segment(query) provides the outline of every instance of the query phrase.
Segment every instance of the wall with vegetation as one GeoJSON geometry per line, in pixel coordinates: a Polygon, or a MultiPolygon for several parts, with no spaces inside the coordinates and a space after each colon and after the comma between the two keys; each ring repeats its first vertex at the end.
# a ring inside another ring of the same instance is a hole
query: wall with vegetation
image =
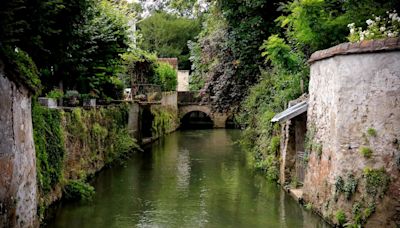
{"type": "Polygon", "coordinates": [[[35,151],[32,134],[31,107],[31,95],[26,87],[14,82],[20,78],[6,77],[4,70],[4,66],[0,59],[0,227],[35,227],[37,224],[36,207],[37,197],[35,163],[35,151]]]}
{"type": "Polygon", "coordinates": [[[38,187],[40,196],[38,210],[42,220],[46,207],[63,196],[67,198],[89,198],[94,193],[94,189],[86,183],[88,176],[92,175],[107,165],[114,161],[122,158],[137,147],[136,141],[130,136],[127,129],[129,110],[129,104],[124,104],[87,110],[80,108],[65,110],[48,109],[35,104],[33,108],[33,123],[37,162],[38,187]]]}
{"type": "Polygon", "coordinates": [[[164,135],[174,131],[179,127],[178,110],[173,106],[152,106],[151,109],[151,113],[153,114],[154,118],[152,124],[152,133],[153,137],[158,138],[164,135]]]}
{"type": "MultiPolygon", "coordinates": [[[[376,227],[395,227],[400,225],[400,129],[400,51],[368,53],[335,56],[330,58],[317,60],[312,63],[309,90],[310,94],[308,114],[308,142],[307,151],[309,155],[307,171],[304,183],[304,197],[311,207],[336,224],[343,224],[348,223],[355,227],[359,226],[376,227]]],[[[375,42],[370,41],[353,46],[382,48],[383,41],[375,42]]],[[[335,47],[322,53],[338,53],[339,48],[335,47]]],[[[352,49],[353,52],[361,49],[352,49]]],[[[343,44],[342,48],[349,44],[343,44]]]]}

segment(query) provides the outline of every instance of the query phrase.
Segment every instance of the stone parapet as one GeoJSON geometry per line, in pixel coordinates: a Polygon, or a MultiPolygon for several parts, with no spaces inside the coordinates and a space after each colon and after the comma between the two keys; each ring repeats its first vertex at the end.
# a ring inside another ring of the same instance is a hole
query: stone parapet
{"type": "Polygon", "coordinates": [[[313,63],[317,61],[339,55],[343,55],[356,54],[376,52],[400,50],[400,38],[386,38],[388,39],[371,40],[367,40],[355,43],[343,43],[327,49],[318,51],[313,53],[307,63],[313,63]]]}

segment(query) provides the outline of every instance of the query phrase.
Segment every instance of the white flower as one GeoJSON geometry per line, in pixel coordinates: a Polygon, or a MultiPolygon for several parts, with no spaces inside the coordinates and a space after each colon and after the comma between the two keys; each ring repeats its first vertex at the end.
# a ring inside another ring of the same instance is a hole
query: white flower
{"type": "Polygon", "coordinates": [[[352,28],[350,30],[350,34],[354,34],[355,30],[356,29],[352,28]]]}
{"type": "Polygon", "coordinates": [[[19,49],[17,47],[13,50],[17,53],[19,52],[19,49]]]}
{"type": "Polygon", "coordinates": [[[379,22],[381,18],[379,17],[375,17],[375,21],[379,22]]]}
{"type": "Polygon", "coordinates": [[[388,33],[388,37],[394,37],[394,34],[390,32],[388,33]]]}
{"type": "Polygon", "coordinates": [[[355,23],[350,23],[352,24],[348,24],[347,27],[351,28],[355,26],[355,23]]]}
{"type": "Polygon", "coordinates": [[[380,31],[383,32],[387,29],[386,28],[382,26],[381,28],[380,26],[380,31]]]}
{"type": "Polygon", "coordinates": [[[369,25],[372,25],[374,22],[370,19],[369,19],[365,22],[369,25]]]}

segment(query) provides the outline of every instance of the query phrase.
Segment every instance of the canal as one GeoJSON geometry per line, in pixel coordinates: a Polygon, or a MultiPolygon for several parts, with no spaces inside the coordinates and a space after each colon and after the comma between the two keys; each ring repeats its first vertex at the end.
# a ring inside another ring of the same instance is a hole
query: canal
{"type": "Polygon", "coordinates": [[[96,194],[92,202],[87,203],[83,202],[76,203],[66,202],[61,203],[55,212],[54,218],[47,223],[46,227],[97,227],[225,227],[329,227],[319,217],[305,210],[278,186],[267,181],[264,177],[253,170],[246,160],[246,153],[235,143],[241,136],[241,132],[237,130],[200,130],[196,131],[179,131],[171,134],[149,146],[144,152],[134,154],[124,165],[112,167],[101,172],[95,179],[93,183],[96,189],[96,194]]]}

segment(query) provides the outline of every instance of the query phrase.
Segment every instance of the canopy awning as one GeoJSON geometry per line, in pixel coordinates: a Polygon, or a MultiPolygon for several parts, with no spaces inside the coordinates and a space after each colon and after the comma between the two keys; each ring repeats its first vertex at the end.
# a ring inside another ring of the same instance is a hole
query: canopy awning
{"type": "Polygon", "coordinates": [[[308,107],[308,100],[305,100],[295,105],[290,107],[282,112],[276,115],[272,118],[271,122],[280,122],[288,120],[293,118],[307,111],[308,107]]]}

